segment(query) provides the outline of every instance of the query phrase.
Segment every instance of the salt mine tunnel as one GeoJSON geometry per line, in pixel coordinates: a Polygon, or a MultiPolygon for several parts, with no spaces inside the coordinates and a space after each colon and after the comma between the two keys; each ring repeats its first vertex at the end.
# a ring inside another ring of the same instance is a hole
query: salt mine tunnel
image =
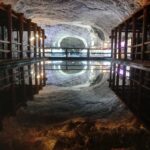
{"type": "Polygon", "coordinates": [[[42,0],[0,0],[0,150],[150,150],[150,50],[150,0],[42,0]]]}

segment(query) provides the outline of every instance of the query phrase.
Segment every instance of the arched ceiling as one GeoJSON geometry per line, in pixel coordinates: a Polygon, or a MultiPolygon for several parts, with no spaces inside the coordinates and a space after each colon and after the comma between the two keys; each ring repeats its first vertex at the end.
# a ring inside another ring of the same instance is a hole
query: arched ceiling
{"type": "Polygon", "coordinates": [[[95,40],[96,45],[101,40],[108,39],[111,29],[122,21],[145,3],[150,0],[93,0],[0,0],[0,2],[11,3],[16,11],[24,13],[27,18],[31,18],[32,20],[40,25],[46,29],[46,35],[55,38],[55,34],[50,36],[49,33],[56,33],[58,25],[60,30],[59,32],[61,36],[69,35],[73,32],[75,32],[86,40],[87,34],[91,33],[88,38],[95,40]],[[92,37],[97,36],[97,39],[92,37]],[[67,30],[66,28],[67,25],[67,30]]]}

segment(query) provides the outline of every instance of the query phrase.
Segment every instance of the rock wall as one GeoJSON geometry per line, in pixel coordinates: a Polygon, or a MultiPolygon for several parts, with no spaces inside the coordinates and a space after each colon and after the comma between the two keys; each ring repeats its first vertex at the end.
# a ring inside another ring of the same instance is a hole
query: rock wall
{"type": "Polygon", "coordinates": [[[61,37],[65,36],[66,37],[71,34],[74,36],[78,35],[85,40],[90,43],[89,46],[100,46],[101,41],[108,40],[109,35],[112,28],[118,24],[124,19],[141,6],[148,2],[150,0],[127,0],[123,1],[119,0],[85,0],[50,0],[52,1],[46,0],[0,0],[0,2],[9,3],[13,5],[13,7],[16,11],[24,13],[26,17],[31,19],[35,22],[42,26],[46,29],[47,39],[47,46],[52,45],[56,42],[57,43],[61,37]]]}

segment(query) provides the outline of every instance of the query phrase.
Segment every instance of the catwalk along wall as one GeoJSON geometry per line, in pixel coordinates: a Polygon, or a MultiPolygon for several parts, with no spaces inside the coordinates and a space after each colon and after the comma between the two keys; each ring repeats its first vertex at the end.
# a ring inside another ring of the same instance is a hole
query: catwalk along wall
{"type": "Polygon", "coordinates": [[[112,89],[127,105],[147,126],[150,125],[150,113],[149,109],[150,105],[150,4],[148,4],[142,8],[135,13],[130,17],[123,22],[112,30],[111,38],[111,42],[112,56],[113,57],[110,76],[110,86],[112,89]]]}

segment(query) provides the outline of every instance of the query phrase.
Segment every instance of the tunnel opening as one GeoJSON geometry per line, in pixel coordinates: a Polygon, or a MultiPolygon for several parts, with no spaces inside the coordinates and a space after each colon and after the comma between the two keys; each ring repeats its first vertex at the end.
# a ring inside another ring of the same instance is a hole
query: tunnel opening
{"type": "Polygon", "coordinates": [[[85,48],[85,44],[84,43],[81,39],[73,37],[67,37],[63,39],[62,40],[60,44],[61,47],[68,48],[79,48],[84,49],[85,48]]]}

